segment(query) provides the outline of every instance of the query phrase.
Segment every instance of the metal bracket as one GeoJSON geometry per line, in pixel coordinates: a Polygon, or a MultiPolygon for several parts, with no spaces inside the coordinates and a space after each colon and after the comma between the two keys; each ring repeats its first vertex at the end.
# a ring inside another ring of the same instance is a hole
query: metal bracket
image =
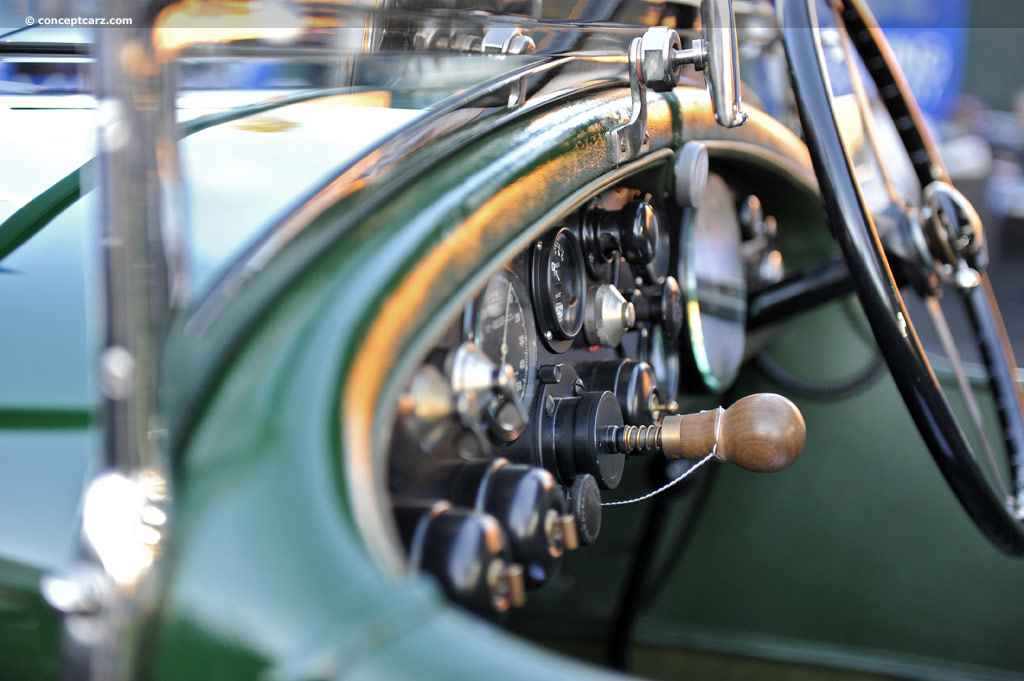
{"type": "Polygon", "coordinates": [[[479,50],[486,54],[530,54],[536,51],[535,41],[530,37],[523,34],[522,28],[514,27],[492,27],[487,30],[483,36],[479,50]]]}
{"type": "Polygon", "coordinates": [[[702,38],[694,40],[688,49],[682,49],[678,34],[668,27],[658,26],[648,29],[643,36],[632,41],[628,52],[629,74],[632,97],[632,110],[629,122],[612,131],[611,141],[614,145],[617,162],[627,161],[646,151],[648,145],[646,96],[648,87],[657,92],[670,92],[678,83],[681,67],[687,63],[705,74],[705,83],[711,97],[715,120],[724,127],[734,127],[743,124],[747,117],[742,110],[739,92],[740,83],[735,21],[731,0],[701,0],[702,38]]]}
{"type": "Polygon", "coordinates": [[[647,129],[647,88],[643,77],[642,58],[642,38],[637,37],[631,42],[629,50],[629,71],[632,105],[630,118],[627,123],[613,130],[610,137],[615,149],[616,161],[621,163],[631,159],[648,150],[649,144],[647,129]]]}

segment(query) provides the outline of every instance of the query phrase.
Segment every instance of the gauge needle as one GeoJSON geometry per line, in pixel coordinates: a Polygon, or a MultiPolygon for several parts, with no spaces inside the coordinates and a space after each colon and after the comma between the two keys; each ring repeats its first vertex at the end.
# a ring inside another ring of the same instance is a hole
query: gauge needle
{"type": "Polygon", "coordinates": [[[512,284],[509,280],[506,299],[506,306],[504,320],[503,337],[501,347],[501,365],[504,366],[507,354],[508,347],[507,344],[507,337],[509,318],[509,314],[511,298],[512,284]]]}

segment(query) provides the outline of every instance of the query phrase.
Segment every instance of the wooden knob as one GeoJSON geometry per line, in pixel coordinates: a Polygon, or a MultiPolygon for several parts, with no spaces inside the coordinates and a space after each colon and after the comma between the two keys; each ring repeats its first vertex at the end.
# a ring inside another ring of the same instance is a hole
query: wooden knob
{"type": "Polygon", "coordinates": [[[717,440],[716,457],[755,472],[775,472],[787,467],[800,455],[806,440],[806,426],[800,410],[788,399],[778,394],[762,393],[744,397],[725,410],[718,409],[694,414],[666,416],[662,423],[662,446],[665,456],[671,459],[702,459],[711,452],[717,440]]]}

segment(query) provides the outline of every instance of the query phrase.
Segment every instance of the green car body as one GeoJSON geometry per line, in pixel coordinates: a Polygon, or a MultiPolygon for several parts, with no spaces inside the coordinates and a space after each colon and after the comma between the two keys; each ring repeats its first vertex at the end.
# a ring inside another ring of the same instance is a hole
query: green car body
{"type": "MultiPolygon", "coordinates": [[[[602,678],[608,671],[541,649],[536,641],[594,656],[600,651],[643,515],[636,507],[608,512],[601,542],[571,555],[564,568],[578,588],[545,587],[502,629],[450,606],[429,578],[406,569],[389,519],[383,457],[399,392],[443,328],[497,268],[564,215],[619,179],[641,173],[667,188],[673,156],[688,139],[706,143],[713,168],[735,181],[787,198],[776,205],[787,262],[800,263],[832,251],[807,150],[793,132],[757,109],[745,126],[730,131],[714,125],[704,88],[688,85],[650,99],[649,150],[622,165],[606,145],[605,132],[630,116],[630,89],[615,81],[485,118],[394,158],[375,159],[376,143],[345,152],[296,148],[277,176],[239,174],[232,194],[196,179],[191,220],[209,230],[234,217],[247,225],[270,225],[272,256],[261,258],[249,226],[210,263],[197,263],[201,292],[172,324],[163,358],[172,489],[167,539],[157,559],[159,582],[155,608],[140,620],[132,648],[133,676],[165,679],[602,678]]],[[[790,471],[769,477],[731,469],[720,471],[683,557],[637,625],[637,672],[685,678],[740,675],[745,658],[768,659],[827,676],[826,666],[906,678],[1024,678],[1024,641],[1015,621],[1024,609],[1024,565],[987,545],[947,492],[888,378],[843,402],[794,396],[808,423],[807,451],[790,471]],[[717,667],[691,651],[703,651],[729,663],[717,667]]],[[[0,678],[53,679],[62,673],[62,618],[42,597],[40,580],[73,564],[85,484],[98,469],[102,435],[97,380],[97,276],[88,167],[69,171],[0,226],[0,320],[0,678]]],[[[855,372],[876,354],[856,306],[835,302],[771,330],[766,342],[774,357],[806,374],[839,378],[855,372]]],[[[276,132],[256,133],[247,121],[293,122],[314,138],[331,120],[303,118],[322,96],[223,113],[185,125],[186,163],[234,168],[257,162],[276,132]]],[[[750,364],[732,394],[779,389],[750,364]]],[[[629,464],[630,488],[645,490],[640,464],[629,464]]],[[[410,113],[393,127],[396,141],[418,120],[410,113]]]]}

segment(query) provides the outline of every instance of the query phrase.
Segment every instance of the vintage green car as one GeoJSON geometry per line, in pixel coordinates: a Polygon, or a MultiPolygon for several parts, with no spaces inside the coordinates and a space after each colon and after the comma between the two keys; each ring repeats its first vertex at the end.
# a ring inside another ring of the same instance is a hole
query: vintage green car
{"type": "Polygon", "coordinates": [[[114,0],[26,20],[0,40],[0,671],[2,679],[596,679],[628,673],[651,678],[1024,679],[1024,638],[1014,623],[1024,608],[1024,437],[1020,376],[987,273],[987,248],[978,214],[952,183],[892,53],[862,0],[747,2],[424,0],[274,3],[114,0]]]}

